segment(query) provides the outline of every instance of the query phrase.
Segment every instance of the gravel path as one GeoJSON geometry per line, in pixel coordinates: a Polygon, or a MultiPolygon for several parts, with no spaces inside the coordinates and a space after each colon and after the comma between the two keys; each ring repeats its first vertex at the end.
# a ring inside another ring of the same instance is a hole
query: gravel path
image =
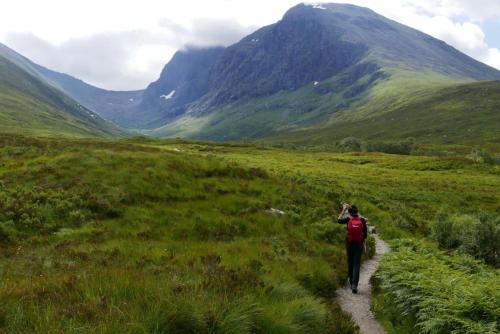
{"type": "Polygon", "coordinates": [[[374,235],[376,242],[376,253],[373,258],[363,263],[360,274],[360,278],[358,286],[358,294],[353,294],[348,286],[341,289],[337,290],[337,300],[341,307],[346,313],[350,314],[353,320],[359,327],[362,334],[386,334],[385,331],[375,318],[375,317],[371,310],[371,288],[370,279],[376,271],[379,265],[380,255],[389,251],[388,245],[376,235],[374,235]]]}

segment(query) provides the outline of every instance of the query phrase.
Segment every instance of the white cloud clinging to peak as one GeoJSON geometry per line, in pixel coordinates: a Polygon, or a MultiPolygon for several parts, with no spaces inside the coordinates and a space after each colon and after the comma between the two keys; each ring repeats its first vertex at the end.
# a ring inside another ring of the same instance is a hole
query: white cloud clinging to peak
{"type": "MultiPolygon", "coordinates": [[[[286,10],[300,2],[292,0],[280,0],[274,1],[214,0],[210,1],[194,0],[187,2],[175,0],[109,0],[105,1],[91,0],[82,1],[48,0],[43,1],[29,0],[6,1],[0,14],[0,42],[4,43],[38,63],[52,69],[76,76],[92,84],[109,89],[141,89],[157,78],[162,68],[175,51],[189,45],[209,46],[214,45],[230,45],[257,28],[278,21],[286,10]]],[[[337,2],[350,3],[370,8],[385,16],[441,39],[465,53],[500,70],[500,47],[488,45],[482,25],[485,21],[500,20],[500,1],[496,0],[344,0],[340,1],[315,1],[315,3],[337,2]]]]}

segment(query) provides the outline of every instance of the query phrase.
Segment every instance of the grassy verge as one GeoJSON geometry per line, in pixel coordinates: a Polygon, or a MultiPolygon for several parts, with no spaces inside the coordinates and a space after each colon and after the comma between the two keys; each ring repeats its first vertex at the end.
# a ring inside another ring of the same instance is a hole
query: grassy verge
{"type": "Polygon", "coordinates": [[[331,224],[332,204],[339,201],[336,197],[293,180],[278,177],[261,168],[236,164],[211,156],[189,154],[178,150],[165,150],[123,142],[40,139],[4,136],[0,140],[0,332],[17,333],[353,333],[357,330],[332,301],[335,290],[344,283],[345,271],[343,227],[331,224]],[[267,212],[270,207],[285,210],[284,217],[267,212]]]}

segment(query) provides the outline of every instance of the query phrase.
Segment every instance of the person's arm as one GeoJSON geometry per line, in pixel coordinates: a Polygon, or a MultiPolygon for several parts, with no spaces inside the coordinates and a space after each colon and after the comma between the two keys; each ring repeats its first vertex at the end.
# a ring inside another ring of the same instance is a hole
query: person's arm
{"type": "Polygon", "coordinates": [[[341,224],[347,224],[348,220],[345,216],[349,207],[349,205],[347,204],[343,204],[343,208],[341,212],[338,216],[338,223],[341,224]]]}
{"type": "Polygon", "coordinates": [[[347,204],[343,204],[343,207],[341,212],[338,217],[338,220],[343,219],[349,207],[349,205],[347,204]]]}

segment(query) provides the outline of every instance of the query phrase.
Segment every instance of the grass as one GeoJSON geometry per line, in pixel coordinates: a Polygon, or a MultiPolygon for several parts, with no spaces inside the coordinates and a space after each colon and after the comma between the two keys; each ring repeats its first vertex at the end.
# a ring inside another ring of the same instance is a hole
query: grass
{"type": "MultiPolygon", "coordinates": [[[[357,203],[362,208],[363,214],[376,223],[383,238],[396,242],[402,238],[429,239],[431,228],[444,216],[460,215],[498,217],[500,212],[498,166],[479,164],[466,154],[447,157],[401,156],[377,153],[352,153],[348,154],[270,149],[260,149],[230,145],[218,146],[201,143],[166,143],[162,145],[165,150],[174,147],[189,151],[193,154],[204,154],[250,166],[267,169],[275,173],[325,191],[343,200],[357,203]]],[[[458,254],[441,253],[431,244],[431,252],[438,254],[434,260],[416,254],[402,253],[396,249],[393,257],[383,259],[379,283],[374,306],[378,317],[390,333],[420,333],[423,329],[429,333],[448,333],[497,332],[494,321],[498,316],[498,311],[488,296],[489,292],[499,290],[494,270],[458,254]],[[428,299],[425,323],[416,313],[412,314],[395,306],[399,297],[402,302],[428,296],[431,292],[426,290],[425,283],[434,293],[444,289],[458,289],[452,300],[436,295],[428,299]],[[468,263],[483,269],[474,276],[465,278],[455,287],[453,279],[465,276],[461,269],[445,268],[443,263],[468,263]],[[391,275],[397,271],[402,273],[400,284],[409,287],[409,292],[405,295],[397,289],[391,275]],[[488,315],[484,317],[468,316],[476,310],[480,306],[488,315]],[[420,291],[412,293],[412,285],[425,285],[420,291]],[[429,280],[420,280],[412,276],[416,271],[420,277],[430,276],[429,280]],[[413,259],[420,264],[421,273],[415,267],[411,267],[413,259]],[[483,305],[479,298],[486,298],[483,305]],[[461,297],[462,304],[457,304],[461,297]],[[445,280],[450,286],[444,285],[445,280]]]]}
{"type": "Polygon", "coordinates": [[[59,137],[57,136],[76,137],[111,136],[107,133],[92,125],[73,116],[60,111],[55,108],[36,99],[15,91],[0,88],[0,131],[4,133],[21,134],[29,136],[59,137]]]}
{"type": "Polygon", "coordinates": [[[332,298],[336,288],[343,284],[346,273],[343,244],[343,227],[331,224],[332,203],[339,204],[337,199],[296,182],[273,175],[266,170],[222,161],[216,158],[144,146],[137,143],[87,140],[32,139],[7,135],[0,138],[0,253],[0,332],[13,333],[82,333],[297,333],[322,332],[356,333],[355,329],[348,318],[339,311],[332,298]],[[266,211],[272,207],[283,209],[287,214],[281,218],[266,211]]]}
{"type": "MultiPolygon", "coordinates": [[[[451,144],[484,145],[488,143],[498,144],[500,139],[498,126],[500,115],[497,111],[500,104],[500,82],[487,82],[473,83],[449,86],[438,86],[430,88],[412,90],[402,93],[401,89],[395,89],[395,93],[400,93],[399,101],[390,93],[386,92],[384,88],[392,88],[393,81],[379,85],[374,90],[372,99],[364,105],[333,116],[325,126],[281,134],[260,141],[267,143],[278,144],[291,144],[313,146],[324,146],[347,137],[353,136],[369,141],[395,141],[412,137],[417,142],[423,144],[451,144]],[[414,96],[408,96],[408,92],[413,92],[414,96]]],[[[400,83],[405,88],[404,81],[400,83]]]]}
{"type": "Polygon", "coordinates": [[[251,146],[136,138],[121,140],[41,139],[4,135],[0,139],[0,319],[0,332],[13,333],[42,332],[95,333],[356,333],[356,329],[333,300],[335,290],[345,282],[344,228],[331,222],[342,201],[354,202],[388,240],[411,236],[425,237],[439,212],[472,214],[482,211],[491,216],[499,215],[498,166],[474,163],[466,157],[440,157],[400,156],[377,153],[348,154],[268,149],[251,146]],[[285,216],[277,216],[269,212],[270,207],[285,210],[285,216]]]}
{"type": "Polygon", "coordinates": [[[155,145],[166,149],[179,148],[194,154],[202,154],[219,157],[242,165],[263,168],[314,187],[322,188],[326,192],[331,192],[343,201],[358,202],[366,215],[378,224],[385,225],[385,237],[390,238],[408,233],[426,234],[431,223],[439,212],[444,211],[474,214],[481,210],[498,216],[499,210],[499,198],[496,189],[500,186],[498,178],[498,167],[478,164],[467,158],[458,156],[448,157],[404,156],[377,153],[350,153],[314,152],[277,149],[261,149],[250,146],[245,147],[233,146],[220,146],[201,143],[172,143],[157,141],[155,145]],[[470,192],[473,188],[481,191],[470,192]]]}

